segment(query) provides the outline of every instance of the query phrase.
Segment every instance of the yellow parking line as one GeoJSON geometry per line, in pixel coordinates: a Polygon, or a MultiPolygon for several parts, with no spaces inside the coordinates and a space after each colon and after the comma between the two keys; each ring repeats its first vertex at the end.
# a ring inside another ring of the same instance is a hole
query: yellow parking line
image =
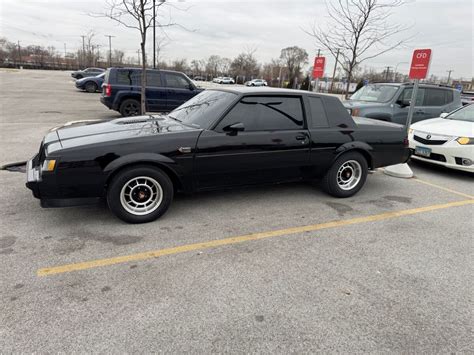
{"type": "Polygon", "coordinates": [[[418,178],[414,178],[413,181],[416,181],[429,186],[434,187],[441,190],[455,194],[460,196],[469,198],[470,199],[474,199],[474,196],[467,194],[454,190],[429,182],[422,180],[418,178]]]}
{"type": "Polygon", "coordinates": [[[164,249],[108,258],[100,259],[77,263],[38,269],[37,276],[44,276],[94,268],[111,265],[135,261],[145,260],[163,256],[217,247],[262,239],[331,228],[352,225],[361,223],[372,222],[411,215],[448,208],[474,204],[474,200],[466,200],[411,209],[389,212],[368,216],[349,219],[296,227],[256,233],[228,238],[173,247],[164,249]]]}

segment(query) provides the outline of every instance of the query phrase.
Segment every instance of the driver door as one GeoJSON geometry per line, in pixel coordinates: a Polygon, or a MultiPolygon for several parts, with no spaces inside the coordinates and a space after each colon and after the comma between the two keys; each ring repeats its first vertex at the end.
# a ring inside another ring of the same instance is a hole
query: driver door
{"type": "Polygon", "coordinates": [[[295,96],[248,96],[241,99],[213,130],[207,130],[202,133],[198,141],[195,157],[195,183],[198,190],[211,188],[290,180],[301,177],[301,169],[309,164],[310,144],[310,138],[303,115],[301,97],[295,96]],[[244,127],[244,131],[232,131],[229,127],[240,122],[244,127]]]}

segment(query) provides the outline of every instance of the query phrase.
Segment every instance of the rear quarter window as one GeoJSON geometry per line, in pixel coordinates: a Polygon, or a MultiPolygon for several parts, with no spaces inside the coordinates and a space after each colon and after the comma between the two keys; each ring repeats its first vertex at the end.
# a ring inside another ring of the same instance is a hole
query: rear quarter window
{"type": "Polygon", "coordinates": [[[446,104],[448,102],[447,99],[448,92],[451,93],[451,98],[452,96],[452,92],[447,90],[438,89],[426,88],[425,91],[423,106],[442,106],[446,104]]]}
{"type": "Polygon", "coordinates": [[[325,109],[322,101],[321,98],[317,97],[308,96],[309,107],[311,115],[312,120],[311,127],[315,128],[320,127],[327,127],[329,126],[327,117],[325,109]]]}

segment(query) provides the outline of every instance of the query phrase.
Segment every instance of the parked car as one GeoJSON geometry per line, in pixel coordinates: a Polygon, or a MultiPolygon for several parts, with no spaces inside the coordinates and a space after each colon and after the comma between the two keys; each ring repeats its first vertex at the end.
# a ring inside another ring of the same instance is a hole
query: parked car
{"type": "Polygon", "coordinates": [[[474,103],[474,92],[472,91],[463,91],[461,94],[461,99],[462,105],[466,105],[474,103]]]}
{"type": "Polygon", "coordinates": [[[220,83],[220,82],[222,79],[222,77],[217,77],[213,79],[212,82],[215,83],[220,83]]]}
{"type": "MultiPolygon", "coordinates": [[[[413,88],[413,84],[407,83],[402,84],[396,83],[382,83],[378,84],[369,84],[356,91],[349,100],[343,103],[352,116],[358,116],[371,118],[403,124],[406,124],[413,88]]],[[[415,105],[415,109],[412,122],[416,122],[430,118],[438,117],[445,112],[450,112],[460,107],[461,103],[459,91],[449,87],[443,86],[424,84],[420,84],[415,105]]]]}
{"type": "Polygon", "coordinates": [[[229,77],[223,77],[217,82],[220,84],[235,84],[235,83],[234,79],[233,79],[229,77]]]}
{"type": "Polygon", "coordinates": [[[102,89],[102,85],[104,81],[105,73],[103,73],[93,77],[88,77],[77,80],[76,80],[75,84],[76,88],[92,93],[102,89]]]}
{"type": "Polygon", "coordinates": [[[106,71],[104,70],[106,69],[98,68],[85,68],[87,69],[72,72],[71,75],[73,78],[77,79],[81,79],[85,77],[97,76],[98,75],[106,71]]]}
{"type": "Polygon", "coordinates": [[[170,206],[175,191],[189,192],[245,185],[322,178],[322,189],[336,197],[349,197],[358,192],[364,184],[369,169],[406,162],[410,156],[406,127],[400,125],[364,118],[352,119],[337,97],[295,90],[275,89],[270,90],[235,87],[218,90],[206,90],[166,115],[145,116],[94,122],[82,122],[56,129],[45,136],[38,153],[27,165],[27,186],[44,207],[64,206],[97,201],[105,197],[112,212],[122,220],[132,223],[149,222],[161,216],[170,206]]]}
{"type": "Polygon", "coordinates": [[[261,79],[253,79],[253,80],[245,82],[245,85],[248,86],[267,86],[267,82],[265,80],[261,79]]]}
{"type": "Polygon", "coordinates": [[[441,117],[427,120],[410,125],[409,135],[410,147],[413,153],[411,158],[459,170],[474,172],[474,103],[458,109],[451,113],[447,114],[442,114],[441,117]]]}
{"type": "MultiPolygon", "coordinates": [[[[182,104],[203,90],[195,86],[191,80],[183,73],[174,71],[147,69],[147,78],[146,99],[147,111],[152,112],[169,112],[182,104]]],[[[132,116],[139,115],[141,110],[140,100],[141,96],[141,69],[137,68],[109,68],[106,73],[104,82],[102,86],[102,94],[100,101],[110,109],[120,112],[122,116],[132,116]]]]}
{"type": "Polygon", "coordinates": [[[192,79],[195,81],[206,81],[206,78],[201,76],[196,76],[192,79]]]}

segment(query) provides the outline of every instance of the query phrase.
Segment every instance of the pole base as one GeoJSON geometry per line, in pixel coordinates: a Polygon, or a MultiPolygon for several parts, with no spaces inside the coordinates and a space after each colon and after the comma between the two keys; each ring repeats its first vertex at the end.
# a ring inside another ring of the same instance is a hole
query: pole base
{"type": "Polygon", "coordinates": [[[387,175],[399,178],[411,178],[414,176],[413,172],[409,166],[405,163],[401,164],[398,164],[390,166],[385,167],[383,172],[387,175]]]}

